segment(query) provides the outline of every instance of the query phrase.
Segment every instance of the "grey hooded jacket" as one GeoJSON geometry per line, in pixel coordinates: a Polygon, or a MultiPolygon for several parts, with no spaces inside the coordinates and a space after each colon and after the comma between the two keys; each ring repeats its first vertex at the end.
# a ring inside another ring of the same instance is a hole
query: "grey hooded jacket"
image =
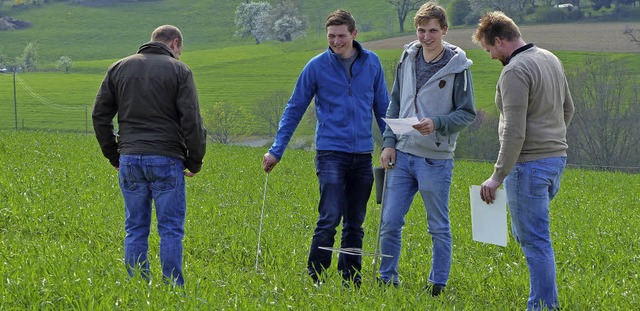
{"type": "Polygon", "coordinates": [[[454,55],[444,67],[433,75],[416,93],[415,57],[420,47],[420,41],[415,41],[405,46],[396,70],[396,74],[391,96],[391,101],[385,117],[390,118],[406,118],[415,116],[419,119],[430,118],[434,121],[434,132],[426,136],[418,135],[395,135],[387,125],[383,136],[384,140],[383,147],[392,147],[403,152],[426,158],[437,159],[448,159],[453,158],[458,132],[468,126],[475,118],[474,96],[471,75],[469,69],[472,63],[466,56],[465,52],[461,49],[445,42],[445,47],[453,51],[454,55]]]}

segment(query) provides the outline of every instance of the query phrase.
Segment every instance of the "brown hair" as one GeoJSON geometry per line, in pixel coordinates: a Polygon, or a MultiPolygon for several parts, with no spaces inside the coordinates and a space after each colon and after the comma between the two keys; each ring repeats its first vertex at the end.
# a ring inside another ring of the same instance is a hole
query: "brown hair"
{"type": "Polygon", "coordinates": [[[416,28],[420,25],[426,24],[432,19],[436,19],[439,23],[441,28],[445,29],[448,28],[448,22],[447,15],[445,9],[440,6],[436,3],[431,1],[422,5],[416,13],[414,19],[414,25],[416,28]]]}
{"type": "Polygon", "coordinates": [[[161,42],[167,44],[171,43],[174,39],[179,38],[178,42],[179,46],[182,46],[182,35],[180,30],[176,27],[172,25],[163,25],[156,28],[153,32],[151,36],[151,42],[161,42]]]}
{"type": "Polygon", "coordinates": [[[480,18],[478,26],[472,37],[473,41],[478,44],[482,44],[483,39],[486,44],[493,46],[495,43],[495,37],[508,41],[513,41],[521,37],[521,34],[519,28],[513,20],[500,11],[494,11],[486,14],[480,18]]]}
{"type": "Polygon", "coordinates": [[[326,28],[330,26],[335,26],[346,25],[349,32],[353,32],[356,28],[356,22],[354,18],[350,12],[343,10],[339,9],[329,14],[326,20],[325,27],[326,28]]]}

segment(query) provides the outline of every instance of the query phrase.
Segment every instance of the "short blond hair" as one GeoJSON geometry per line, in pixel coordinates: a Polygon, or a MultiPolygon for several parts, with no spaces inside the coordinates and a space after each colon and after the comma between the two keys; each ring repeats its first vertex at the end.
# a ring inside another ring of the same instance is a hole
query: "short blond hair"
{"type": "Polygon", "coordinates": [[[513,41],[521,38],[521,33],[515,22],[501,11],[494,11],[486,14],[480,18],[478,26],[472,37],[472,39],[475,43],[480,44],[484,41],[484,43],[493,46],[495,43],[495,38],[499,38],[506,41],[513,41]]]}
{"type": "Polygon", "coordinates": [[[447,15],[445,9],[440,6],[435,2],[430,1],[424,4],[419,8],[414,17],[414,25],[416,28],[420,25],[423,25],[429,22],[429,20],[434,19],[438,21],[441,28],[448,28],[448,20],[447,15]]]}

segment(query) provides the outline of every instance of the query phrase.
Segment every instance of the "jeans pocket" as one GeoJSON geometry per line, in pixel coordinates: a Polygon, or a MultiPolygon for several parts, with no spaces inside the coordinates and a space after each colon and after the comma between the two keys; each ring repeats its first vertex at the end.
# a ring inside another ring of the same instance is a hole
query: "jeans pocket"
{"type": "Polygon", "coordinates": [[[136,189],[137,183],[136,181],[140,179],[139,172],[137,171],[135,166],[128,162],[125,162],[121,159],[120,161],[119,174],[118,174],[120,186],[121,186],[122,190],[130,191],[134,191],[136,189]]]}
{"type": "Polygon", "coordinates": [[[183,174],[179,169],[178,164],[183,165],[175,160],[170,160],[161,162],[147,163],[146,165],[147,175],[149,179],[151,190],[164,191],[172,190],[176,188],[178,183],[178,174],[183,174]]]}
{"type": "Polygon", "coordinates": [[[560,167],[550,166],[546,167],[542,166],[537,166],[532,169],[529,182],[530,182],[531,193],[532,197],[542,198],[543,197],[553,197],[557,191],[556,188],[557,182],[562,172],[562,168],[560,167]]]}

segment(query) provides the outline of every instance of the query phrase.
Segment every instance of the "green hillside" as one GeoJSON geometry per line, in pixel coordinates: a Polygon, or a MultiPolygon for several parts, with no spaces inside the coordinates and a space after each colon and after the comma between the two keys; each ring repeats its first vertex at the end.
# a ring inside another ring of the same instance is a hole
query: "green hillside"
{"type": "MultiPolygon", "coordinates": [[[[234,36],[235,29],[234,20],[236,6],[245,1],[235,0],[162,0],[160,1],[128,2],[110,6],[94,7],[75,5],[51,1],[47,4],[17,9],[4,2],[0,15],[8,16],[33,23],[31,27],[23,30],[9,31],[0,31],[0,44],[4,49],[3,53],[11,58],[20,55],[28,42],[38,42],[42,65],[48,66],[62,55],[68,55],[74,60],[84,60],[118,58],[134,52],[136,47],[148,40],[151,31],[157,26],[163,24],[174,24],[184,32],[186,52],[190,51],[231,46],[255,44],[252,38],[238,38],[234,36]]],[[[361,33],[362,38],[388,37],[397,34],[398,24],[394,7],[385,1],[352,0],[348,1],[314,0],[299,0],[302,14],[307,16],[309,20],[307,36],[293,45],[300,47],[312,48],[318,46],[318,37],[324,37],[324,20],[328,13],[338,8],[343,8],[351,11],[361,26],[371,30],[361,33]]]]}
{"type": "MultiPolygon", "coordinates": [[[[301,69],[311,57],[325,49],[323,21],[327,14],[337,8],[344,8],[353,12],[361,28],[358,40],[363,41],[396,35],[398,29],[394,7],[386,1],[353,0],[349,1],[309,0],[298,0],[304,15],[308,16],[310,26],[305,37],[292,42],[268,41],[257,46],[253,38],[238,38],[234,36],[234,11],[241,0],[197,0],[193,1],[163,0],[162,1],[130,2],[108,7],[94,7],[71,5],[57,1],[21,9],[11,8],[7,1],[1,2],[0,15],[32,22],[32,27],[24,30],[0,31],[0,54],[11,60],[21,54],[27,42],[38,42],[39,71],[19,73],[15,85],[11,74],[0,74],[0,129],[20,128],[91,132],[90,114],[96,92],[108,65],[117,59],[135,52],[138,46],[148,40],[150,33],[157,25],[169,23],[177,25],[184,31],[185,49],[181,59],[193,69],[203,110],[218,102],[229,102],[242,108],[249,114],[258,101],[267,98],[277,91],[290,92],[301,69]],[[55,62],[62,55],[69,55],[73,61],[71,73],[65,74],[55,69],[55,62]]],[[[477,108],[496,113],[493,101],[495,84],[502,66],[478,48],[466,52],[474,62],[472,69],[477,108]]],[[[381,57],[389,86],[393,80],[393,73],[400,50],[375,50],[381,57]]],[[[588,52],[556,52],[568,68],[579,66],[588,52]]],[[[613,57],[625,60],[636,74],[640,67],[640,59],[636,54],[618,53],[613,57]]],[[[266,123],[247,119],[246,124],[252,134],[259,135],[266,133],[266,123]]],[[[308,134],[313,131],[312,126],[302,126],[300,132],[308,134]]],[[[411,29],[409,17],[406,28],[411,29]]],[[[449,1],[440,1],[444,6],[449,1]]]]}

